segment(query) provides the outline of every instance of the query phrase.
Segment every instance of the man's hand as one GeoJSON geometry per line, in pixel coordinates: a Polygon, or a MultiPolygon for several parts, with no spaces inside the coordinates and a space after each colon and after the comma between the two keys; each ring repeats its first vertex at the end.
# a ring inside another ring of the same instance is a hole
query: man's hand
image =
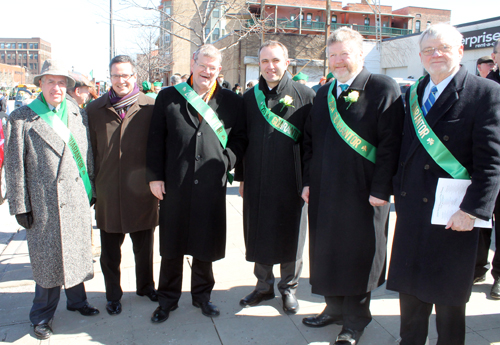
{"type": "Polygon", "coordinates": [[[388,202],[385,200],[380,199],[370,195],[369,200],[370,205],[375,207],[378,206],[382,206],[387,204],[388,202]]]}
{"type": "Polygon", "coordinates": [[[473,229],[474,225],[475,219],[471,219],[466,213],[461,210],[459,210],[455,213],[454,213],[448,222],[446,226],[446,229],[450,229],[457,231],[470,231],[473,229]]]}
{"type": "Polygon", "coordinates": [[[33,221],[33,218],[31,212],[27,212],[29,213],[17,214],[15,215],[16,219],[17,223],[26,229],[30,229],[32,225],[33,221]]]}
{"type": "Polygon", "coordinates": [[[239,187],[239,193],[241,197],[243,197],[244,187],[244,183],[245,182],[241,181],[239,187]]]}
{"type": "Polygon", "coordinates": [[[302,194],[301,196],[303,200],[307,203],[309,203],[309,198],[310,188],[311,187],[307,186],[303,188],[302,194]]]}
{"type": "Polygon", "coordinates": [[[165,194],[165,185],[164,181],[151,181],[149,184],[151,192],[157,199],[162,200],[163,200],[163,194],[165,194]]]}

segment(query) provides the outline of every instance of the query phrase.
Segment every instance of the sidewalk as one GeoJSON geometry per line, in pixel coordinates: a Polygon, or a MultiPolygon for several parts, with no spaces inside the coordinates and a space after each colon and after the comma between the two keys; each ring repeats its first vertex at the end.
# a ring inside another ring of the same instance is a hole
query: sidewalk
{"type": "MultiPolygon", "coordinates": [[[[152,324],[150,318],[157,304],[135,294],[134,260],[130,240],[127,236],[122,248],[122,287],[125,293],[122,299],[123,311],[119,316],[109,316],[105,310],[104,283],[98,258],[95,258],[95,278],[85,284],[89,301],[102,312],[96,317],[83,317],[79,313],[67,311],[65,307],[65,294],[61,293],[61,300],[52,325],[55,333],[49,340],[41,341],[33,338],[28,316],[34,294],[34,287],[25,238],[25,229],[16,233],[15,219],[4,212],[6,205],[0,206],[0,289],[0,342],[12,344],[72,344],[113,344],[236,345],[248,344],[263,345],[285,344],[294,345],[325,345],[334,340],[342,326],[333,325],[318,329],[309,328],[300,323],[303,317],[319,313],[324,309],[323,297],[311,295],[309,283],[309,268],[307,244],[304,253],[305,264],[297,294],[300,302],[299,314],[290,316],[283,312],[280,296],[257,307],[243,308],[239,307],[239,300],[252,291],[255,284],[253,273],[253,264],[246,262],[241,218],[242,200],[237,194],[239,188],[236,183],[228,188],[227,208],[228,228],[226,258],[213,264],[216,283],[211,300],[222,310],[218,318],[207,318],[191,305],[191,297],[189,292],[183,294],[179,303],[179,309],[173,311],[166,323],[152,324]],[[11,240],[2,246],[5,237],[11,240]]],[[[488,275],[487,282],[473,287],[473,293],[467,308],[467,345],[500,345],[500,302],[488,298],[493,279],[488,275]]],[[[399,306],[398,295],[382,286],[372,294],[371,308],[373,319],[361,339],[360,345],[394,345],[399,333],[399,306]]],[[[190,283],[190,258],[186,257],[183,291],[189,291],[190,283]]],[[[155,277],[159,276],[158,229],[155,234],[155,277]]],[[[430,329],[430,345],[435,345],[437,336],[432,317],[430,329]]],[[[396,218],[391,214],[391,231],[396,218]]],[[[279,269],[275,270],[275,275],[279,277],[279,269]]]]}

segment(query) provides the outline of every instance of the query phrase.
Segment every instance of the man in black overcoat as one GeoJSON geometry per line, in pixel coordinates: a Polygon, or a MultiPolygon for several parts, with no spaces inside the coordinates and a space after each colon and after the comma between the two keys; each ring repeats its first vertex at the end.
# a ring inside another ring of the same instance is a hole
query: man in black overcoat
{"type": "Polygon", "coordinates": [[[226,191],[227,173],[236,164],[236,157],[241,157],[243,144],[237,145],[245,140],[244,132],[238,130],[238,120],[243,111],[243,99],[230,90],[223,89],[215,80],[221,69],[221,52],[211,45],[204,45],[195,52],[191,61],[192,75],[187,82],[162,90],[157,97],[151,121],[147,152],[147,171],[152,193],[160,200],[160,253],[162,257],[158,290],[159,306],[152,315],[152,322],[162,322],[168,319],[169,312],[178,307],[177,303],[181,295],[184,254],[192,256],[191,292],[193,305],[200,308],[205,316],[217,316],[221,312],[210,301],[211,292],[215,283],[211,263],[224,257],[226,240],[226,191]],[[227,145],[222,143],[227,140],[227,145]]]}
{"type": "Polygon", "coordinates": [[[462,35],[453,27],[447,24],[437,24],[430,27],[421,34],[419,42],[420,56],[423,65],[429,74],[407,93],[404,132],[398,171],[394,179],[394,190],[397,219],[388,278],[387,289],[399,291],[401,314],[401,345],[425,345],[427,337],[430,315],[435,304],[438,345],[465,345],[465,306],[471,294],[479,231],[475,226],[476,218],[487,220],[491,218],[500,184],[500,86],[486,79],[470,74],[460,63],[463,54],[462,35]],[[450,179],[448,183],[471,179],[456,212],[451,215],[446,225],[433,225],[431,220],[436,198],[436,189],[439,179],[450,179]]]}
{"type": "Polygon", "coordinates": [[[262,74],[258,84],[244,95],[244,101],[246,120],[246,130],[249,142],[245,155],[244,165],[238,165],[235,178],[240,181],[240,193],[243,197],[243,221],[246,249],[246,260],[255,262],[254,273],[258,280],[254,290],[240,301],[241,306],[254,306],[265,300],[274,299],[274,285],[273,264],[280,264],[281,272],[281,281],[277,284],[282,297],[284,311],[290,313],[296,313],[299,306],[295,294],[302,267],[302,255],[307,225],[307,212],[300,195],[302,187],[301,176],[302,171],[301,152],[302,133],[306,117],[311,108],[315,93],[306,86],[292,81],[286,73],[289,62],[287,49],[282,43],[275,41],[267,41],[259,49],[259,63],[262,74]],[[265,114],[267,110],[273,111],[274,121],[265,114]],[[295,127],[298,131],[294,132],[289,124],[295,127]]]}
{"type": "Polygon", "coordinates": [[[304,324],[311,327],[321,327],[333,323],[344,325],[334,344],[357,344],[366,326],[371,322],[370,303],[371,291],[385,282],[387,232],[390,206],[389,199],[392,192],[392,178],[397,168],[404,111],[399,87],[395,81],[387,76],[371,74],[363,66],[362,36],[353,30],[345,28],[334,31],[328,41],[329,67],[335,78],[319,90],[305,127],[304,148],[304,182],[303,199],[309,203],[310,249],[310,280],[313,293],[325,296],[326,308],[321,314],[303,319],[304,324]]]}

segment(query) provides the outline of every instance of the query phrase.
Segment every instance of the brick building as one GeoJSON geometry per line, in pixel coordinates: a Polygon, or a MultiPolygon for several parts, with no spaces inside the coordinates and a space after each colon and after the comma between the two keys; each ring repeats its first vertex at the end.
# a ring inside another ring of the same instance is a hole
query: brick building
{"type": "Polygon", "coordinates": [[[0,38],[0,63],[11,65],[15,65],[23,67],[28,71],[28,75],[34,76],[35,75],[40,74],[41,69],[44,61],[51,58],[51,45],[50,43],[39,38],[0,38]]]}
{"type": "Polygon", "coordinates": [[[28,77],[26,71],[23,67],[14,65],[9,65],[0,63],[0,88],[10,88],[15,86],[19,84],[24,84],[29,82],[28,77]]]}
{"type": "Polygon", "coordinates": [[[424,30],[430,25],[436,23],[449,23],[451,16],[451,10],[437,9],[425,8],[409,6],[393,11],[393,13],[403,15],[414,17],[409,23],[403,20],[399,17],[394,19],[393,24],[397,26],[408,28],[414,32],[412,33],[419,33],[424,30]]]}

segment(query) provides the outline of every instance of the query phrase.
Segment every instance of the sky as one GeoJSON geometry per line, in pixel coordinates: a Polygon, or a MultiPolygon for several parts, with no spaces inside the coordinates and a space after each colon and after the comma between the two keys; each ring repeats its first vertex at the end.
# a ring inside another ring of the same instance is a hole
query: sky
{"type": "MultiPolygon", "coordinates": [[[[1,6],[2,18],[0,22],[0,37],[17,37],[24,38],[39,37],[51,43],[52,51],[52,58],[62,60],[72,69],[86,75],[92,70],[97,80],[106,80],[108,73],[108,66],[110,58],[109,49],[109,0],[24,0],[20,2],[3,0],[1,6]]],[[[498,9],[498,0],[482,0],[477,7],[469,0],[381,0],[381,5],[389,5],[396,9],[408,6],[413,6],[444,9],[451,9],[451,24],[460,24],[500,16],[498,9]]],[[[138,43],[141,29],[131,27],[126,22],[115,20],[115,35],[116,53],[134,55],[139,52],[138,43]]],[[[140,18],[142,21],[155,21],[153,13],[128,7],[122,0],[113,0],[113,10],[115,19],[140,18]]],[[[135,0],[140,3],[160,4],[160,0],[135,0]]],[[[359,3],[360,0],[343,1],[343,5],[350,3],[359,3]]]]}

